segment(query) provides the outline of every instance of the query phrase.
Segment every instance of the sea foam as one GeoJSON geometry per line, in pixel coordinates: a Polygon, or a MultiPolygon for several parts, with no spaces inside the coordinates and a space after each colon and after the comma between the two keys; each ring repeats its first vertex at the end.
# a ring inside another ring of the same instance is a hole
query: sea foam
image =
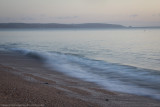
{"type": "Polygon", "coordinates": [[[139,68],[137,67],[126,65],[122,65],[114,63],[110,63],[105,61],[99,60],[95,60],[87,58],[83,56],[70,54],[68,53],[53,52],[37,51],[25,49],[13,48],[10,50],[20,53],[24,55],[35,59],[44,62],[44,65],[50,68],[51,69],[55,69],[60,72],[64,73],[67,75],[81,79],[86,81],[93,82],[109,90],[122,92],[134,94],[148,96],[153,98],[160,99],[160,72],[155,70],[139,68]]]}

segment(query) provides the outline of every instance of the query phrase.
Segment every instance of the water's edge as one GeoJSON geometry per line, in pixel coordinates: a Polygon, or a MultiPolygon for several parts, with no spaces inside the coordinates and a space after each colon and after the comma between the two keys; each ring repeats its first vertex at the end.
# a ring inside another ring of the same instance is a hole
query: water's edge
{"type": "Polygon", "coordinates": [[[115,64],[117,63],[111,63],[99,60],[95,60],[91,59],[78,55],[59,53],[61,52],[51,52],[37,51],[25,49],[13,48],[8,50],[16,52],[43,62],[45,66],[63,73],[67,75],[81,79],[86,81],[93,82],[105,88],[110,90],[115,91],[133,94],[145,96],[148,96],[155,99],[160,99],[160,85],[159,87],[160,81],[160,72],[155,70],[139,68],[137,67],[125,65],[115,64]]]}

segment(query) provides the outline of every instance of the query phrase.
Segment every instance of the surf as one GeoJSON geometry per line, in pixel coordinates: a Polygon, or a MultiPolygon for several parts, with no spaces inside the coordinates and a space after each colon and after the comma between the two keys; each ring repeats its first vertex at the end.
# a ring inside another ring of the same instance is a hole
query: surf
{"type": "Polygon", "coordinates": [[[16,48],[10,50],[17,52],[24,55],[28,57],[30,57],[43,62],[45,66],[49,68],[65,74],[69,76],[75,77],[86,81],[93,82],[109,90],[121,92],[134,94],[139,95],[148,96],[156,99],[160,99],[160,85],[159,87],[160,81],[160,72],[156,70],[141,68],[133,66],[127,65],[123,65],[116,63],[112,63],[101,60],[98,60],[90,59],[84,56],[74,54],[57,52],[55,51],[37,51],[33,50],[16,48]]]}

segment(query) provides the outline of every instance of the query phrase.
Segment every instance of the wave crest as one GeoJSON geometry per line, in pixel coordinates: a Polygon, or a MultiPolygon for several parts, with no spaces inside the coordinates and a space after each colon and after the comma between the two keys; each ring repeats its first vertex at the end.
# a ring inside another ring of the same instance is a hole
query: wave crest
{"type": "Polygon", "coordinates": [[[75,55],[67,53],[67,54],[62,53],[58,52],[45,52],[37,51],[22,49],[13,49],[11,50],[20,53],[24,55],[38,60],[43,61],[46,66],[52,69],[56,69],[57,71],[62,72],[68,75],[82,79],[87,81],[94,82],[104,87],[105,88],[116,91],[124,92],[141,95],[145,95],[158,99],[160,99],[160,85],[159,87],[160,81],[160,72],[155,70],[139,68],[137,67],[127,65],[123,65],[112,63],[107,62],[99,60],[95,60],[86,58],[79,55],[75,55]]]}

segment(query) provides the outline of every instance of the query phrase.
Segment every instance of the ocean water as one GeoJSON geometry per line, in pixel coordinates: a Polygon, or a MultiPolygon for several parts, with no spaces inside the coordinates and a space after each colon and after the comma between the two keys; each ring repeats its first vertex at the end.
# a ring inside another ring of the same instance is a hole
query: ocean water
{"type": "Polygon", "coordinates": [[[67,75],[82,79],[83,80],[93,82],[107,89],[116,91],[121,92],[130,93],[139,95],[148,96],[156,99],[160,99],[160,29],[78,29],[27,29],[0,29],[0,51],[12,51],[17,52],[44,62],[44,66],[54,69],[67,75]]]}

